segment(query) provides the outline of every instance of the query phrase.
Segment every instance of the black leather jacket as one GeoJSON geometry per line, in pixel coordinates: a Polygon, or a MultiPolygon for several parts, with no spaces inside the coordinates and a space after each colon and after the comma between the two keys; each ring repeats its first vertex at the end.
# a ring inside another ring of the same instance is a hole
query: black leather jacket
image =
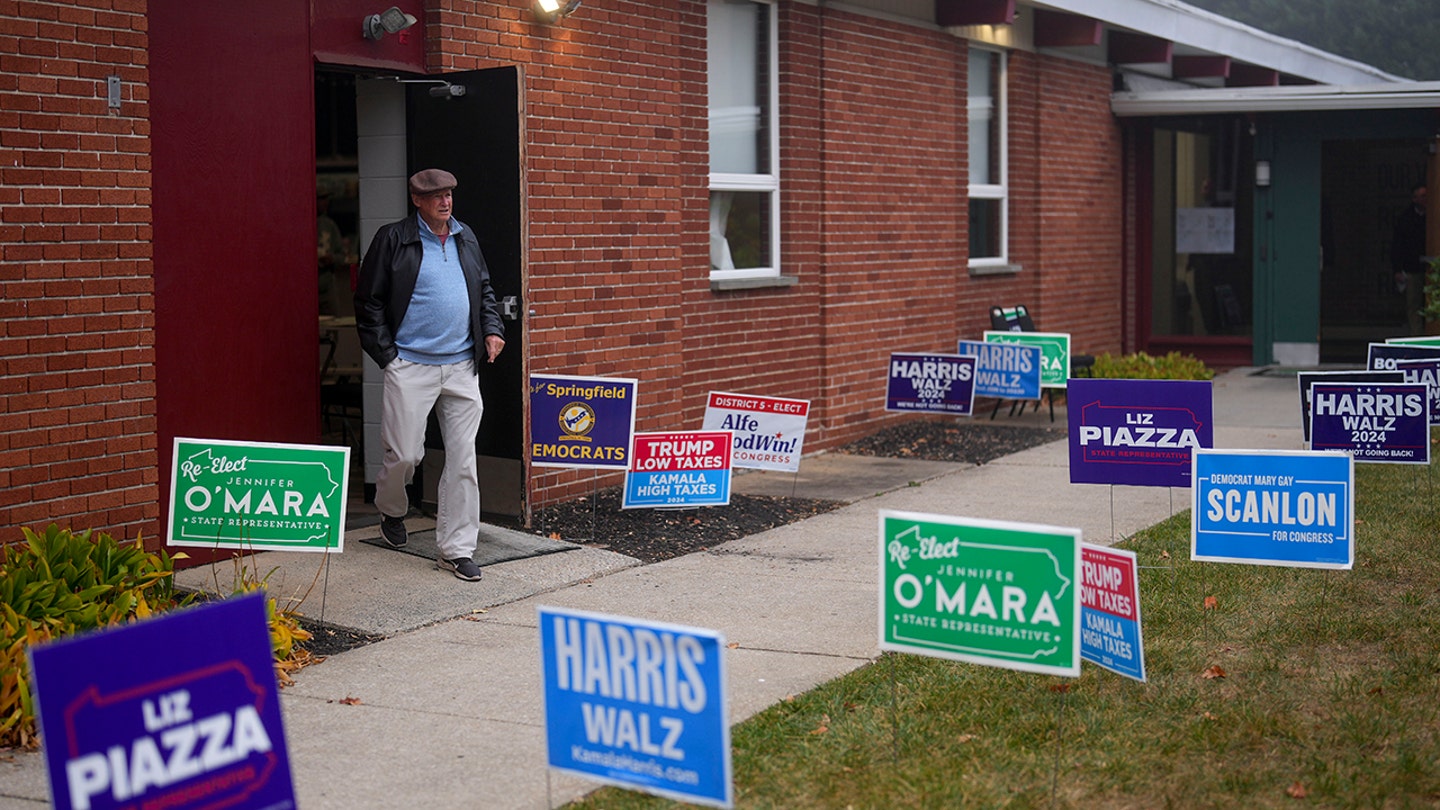
{"type": "MultiPolygon", "coordinates": [[[[405,219],[381,227],[374,236],[362,262],[354,298],[356,321],[362,348],[382,369],[399,354],[393,339],[405,315],[413,293],[423,252],[417,215],[413,214],[405,219]]],[[[487,359],[484,337],[488,335],[504,336],[504,329],[490,282],[488,269],[472,229],[462,224],[463,229],[453,236],[469,293],[471,330],[476,372],[487,359]]]]}

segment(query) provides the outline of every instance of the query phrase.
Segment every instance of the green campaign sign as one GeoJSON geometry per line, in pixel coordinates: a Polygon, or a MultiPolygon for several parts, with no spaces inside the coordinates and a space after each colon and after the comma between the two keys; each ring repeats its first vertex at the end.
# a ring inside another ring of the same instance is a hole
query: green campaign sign
{"type": "Polygon", "coordinates": [[[1076,677],[1080,674],[1080,601],[1078,589],[1081,550],[1080,529],[883,510],[879,514],[880,591],[880,648],[1012,669],[1076,677]]]}
{"type": "Polygon", "coordinates": [[[1069,333],[1029,332],[988,330],[982,333],[984,341],[990,343],[1004,343],[1039,347],[1041,351],[1041,388],[1066,388],[1068,383],[1071,357],[1071,341],[1069,333]]]}
{"type": "Polygon", "coordinates": [[[349,466],[349,447],[340,447],[175,438],[174,444],[167,543],[171,545],[253,550],[342,551],[349,466]]]}

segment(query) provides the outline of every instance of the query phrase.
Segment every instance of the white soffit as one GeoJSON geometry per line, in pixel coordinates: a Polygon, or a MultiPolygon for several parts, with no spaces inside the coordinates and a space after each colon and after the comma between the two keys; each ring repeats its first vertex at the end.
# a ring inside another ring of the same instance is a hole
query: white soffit
{"type": "Polygon", "coordinates": [[[1153,116],[1213,113],[1427,108],[1440,108],[1440,81],[1336,86],[1312,85],[1298,86],[1164,90],[1113,93],[1111,99],[1112,112],[1119,117],[1153,116]]]}
{"type": "Polygon", "coordinates": [[[1178,53],[1207,52],[1325,84],[1357,85],[1378,82],[1401,82],[1406,80],[1374,67],[1251,27],[1237,21],[1173,0],[1043,0],[1030,5],[1098,19],[1110,26],[1149,35],[1173,42],[1178,53]]]}

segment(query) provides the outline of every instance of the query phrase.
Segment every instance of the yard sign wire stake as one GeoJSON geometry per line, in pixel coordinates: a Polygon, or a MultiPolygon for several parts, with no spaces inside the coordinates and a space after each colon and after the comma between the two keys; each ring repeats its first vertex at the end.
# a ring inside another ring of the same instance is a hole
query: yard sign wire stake
{"type": "Polygon", "coordinates": [[[889,676],[890,688],[890,708],[892,731],[892,760],[898,767],[899,761],[899,716],[898,711],[896,667],[895,659],[899,654],[892,652],[883,655],[889,660],[887,668],[889,676]]]}
{"type": "Polygon", "coordinates": [[[1057,709],[1056,730],[1056,743],[1055,758],[1052,770],[1052,795],[1051,808],[1055,807],[1058,800],[1058,779],[1063,748],[1063,715],[1069,691],[1069,683],[1056,690],[1060,693],[1059,705],[1057,709]]]}
{"type": "Polygon", "coordinates": [[[326,598],[328,591],[328,575],[330,564],[330,559],[332,544],[331,548],[327,548],[323,556],[322,564],[323,574],[320,612],[319,620],[322,624],[325,619],[326,598]]]}
{"type": "Polygon", "coordinates": [[[599,539],[596,535],[596,520],[598,504],[598,481],[601,473],[597,472],[592,475],[592,487],[590,525],[590,538],[592,542],[598,543],[599,539]]]}
{"type": "Polygon", "coordinates": [[[1109,484],[1110,503],[1111,540],[1112,546],[1115,542],[1116,529],[1115,518],[1114,484],[1109,484]]]}

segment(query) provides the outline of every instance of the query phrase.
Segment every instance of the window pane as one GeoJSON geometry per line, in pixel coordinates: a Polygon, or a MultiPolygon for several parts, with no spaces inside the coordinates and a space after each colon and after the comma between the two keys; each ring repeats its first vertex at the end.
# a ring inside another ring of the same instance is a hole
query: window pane
{"type": "Polygon", "coordinates": [[[1251,228],[1247,227],[1253,216],[1253,186],[1239,181],[1237,167],[1251,165],[1247,139],[1240,135],[1240,119],[1218,119],[1195,123],[1192,130],[1156,129],[1152,141],[1154,154],[1150,335],[1155,336],[1250,336],[1252,329],[1252,301],[1251,228]]]}
{"type": "Polygon", "coordinates": [[[712,270],[767,268],[775,266],[771,252],[771,194],[767,192],[713,191],[711,195],[711,248],[712,270]]]}
{"type": "Polygon", "coordinates": [[[969,204],[969,258],[973,259],[1001,257],[1001,210],[1002,200],[971,198],[969,204]]]}
{"type": "Polygon", "coordinates": [[[711,0],[708,5],[708,73],[711,173],[759,174],[770,172],[769,139],[769,60],[770,6],[758,3],[711,0]]]}
{"type": "Polygon", "coordinates": [[[999,159],[999,117],[996,113],[997,108],[999,71],[998,66],[999,54],[981,50],[971,50],[969,57],[968,94],[969,181],[973,184],[1000,184],[999,159]]]}

